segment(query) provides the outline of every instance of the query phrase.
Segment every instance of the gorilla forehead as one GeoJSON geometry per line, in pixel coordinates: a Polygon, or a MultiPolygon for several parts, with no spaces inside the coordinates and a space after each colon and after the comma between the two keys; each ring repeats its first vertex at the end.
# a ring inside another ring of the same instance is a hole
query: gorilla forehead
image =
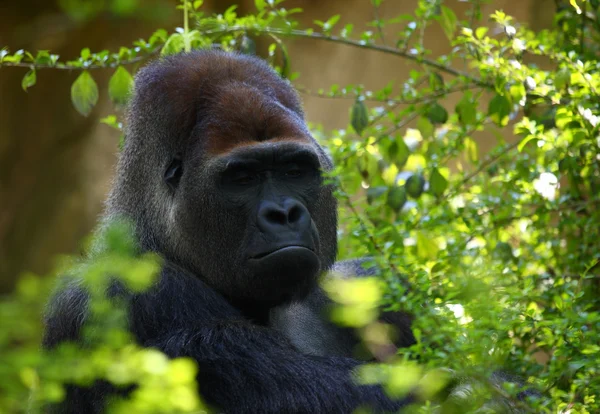
{"type": "Polygon", "coordinates": [[[183,145],[192,144],[196,148],[197,142],[189,143],[189,139],[196,141],[202,136],[202,148],[210,154],[215,155],[249,142],[277,138],[290,138],[312,140],[303,122],[303,114],[298,96],[288,82],[282,78],[262,60],[249,56],[212,50],[192,52],[163,58],[142,69],[136,77],[136,87],[130,110],[130,122],[137,124],[160,121],[170,137],[161,141],[173,150],[178,150],[183,145]]]}
{"type": "Polygon", "coordinates": [[[234,81],[220,85],[215,89],[216,94],[203,97],[198,113],[197,121],[190,145],[195,146],[201,136],[199,149],[211,156],[220,155],[229,152],[235,148],[269,140],[290,140],[307,143],[313,142],[303,120],[299,115],[256,87],[245,82],[234,81]]]}

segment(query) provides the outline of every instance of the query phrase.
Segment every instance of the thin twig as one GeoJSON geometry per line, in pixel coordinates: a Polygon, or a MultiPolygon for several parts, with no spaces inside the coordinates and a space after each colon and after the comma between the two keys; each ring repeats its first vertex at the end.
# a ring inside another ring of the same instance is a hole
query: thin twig
{"type": "MultiPolygon", "coordinates": [[[[205,35],[218,34],[223,34],[235,32],[251,32],[259,34],[277,34],[283,36],[314,39],[336,43],[363,49],[372,50],[404,58],[419,64],[430,67],[457,77],[461,77],[468,80],[475,85],[489,89],[495,89],[494,83],[489,83],[469,73],[460,71],[432,60],[406,52],[397,48],[384,45],[371,44],[361,40],[354,40],[321,33],[309,32],[301,30],[292,30],[269,27],[263,28],[251,28],[240,26],[232,26],[222,29],[208,30],[201,33],[205,35]]],[[[33,62],[1,62],[0,67],[7,66],[34,68],[50,68],[76,70],[110,68],[122,65],[138,62],[158,53],[162,49],[162,45],[145,54],[128,60],[102,65],[90,65],[86,67],[76,67],[69,65],[62,64],[50,65],[40,65],[33,62]]]]}
{"type": "Polygon", "coordinates": [[[419,97],[410,99],[398,98],[386,98],[381,99],[374,97],[370,97],[365,94],[332,94],[315,92],[302,86],[295,85],[295,88],[302,94],[323,98],[336,99],[350,99],[355,100],[358,95],[362,96],[366,102],[376,102],[394,104],[419,104],[454,93],[469,90],[480,87],[480,86],[473,84],[467,84],[459,86],[437,91],[433,93],[419,97]]]}
{"type": "Polygon", "coordinates": [[[379,14],[379,6],[378,6],[374,4],[374,15],[378,32],[380,36],[381,42],[382,40],[383,45],[387,46],[385,39],[383,30],[383,26],[382,26],[379,14]]]}
{"type": "Polygon", "coordinates": [[[581,14],[582,18],[581,16],[580,48],[580,52],[583,56],[584,53],[585,47],[585,30],[586,22],[587,6],[587,2],[583,2],[582,6],[581,14]]]}
{"type": "Polygon", "coordinates": [[[106,64],[97,64],[86,66],[74,66],[63,63],[49,64],[38,64],[31,62],[0,62],[0,68],[5,67],[21,67],[26,68],[45,69],[72,70],[102,69],[113,68],[137,63],[145,60],[159,53],[163,46],[163,45],[155,48],[142,55],[126,60],[116,61],[106,64]]]}
{"type": "MultiPolygon", "coordinates": [[[[411,54],[393,47],[382,45],[369,44],[364,41],[355,40],[343,38],[336,36],[319,33],[310,33],[300,30],[289,30],[266,27],[268,28],[247,29],[258,33],[276,33],[284,36],[308,38],[317,39],[364,49],[372,50],[401,57],[414,62],[435,68],[441,71],[458,77],[462,77],[481,87],[493,89],[494,85],[483,80],[468,73],[457,70],[432,60],[411,54]]],[[[240,27],[230,27],[223,32],[232,31],[238,31],[244,29],[240,27]]]]}
{"type": "MultiPolygon", "coordinates": [[[[261,28],[251,28],[240,26],[232,26],[221,29],[208,30],[201,33],[205,35],[218,34],[223,34],[235,32],[251,32],[259,34],[277,34],[283,36],[314,39],[326,41],[379,52],[404,58],[419,64],[434,68],[457,77],[461,77],[468,80],[472,83],[488,89],[494,89],[494,85],[468,73],[457,70],[437,62],[390,46],[370,44],[361,40],[354,40],[321,33],[309,32],[301,30],[292,30],[269,27],[261,28]]],[[[106,65],[90,65],[86,67],[82,67],[62,66],[65,64],[49,65],[40,65],[33,62],[28,63],[24,62],[17,63],[9,62],[1,62],[0,66],[9,66],[37,68],[78,69],[78,70],[108,68],[133,63],[143,60],[159,52],[162,47],[161,45],[146,54],[132,59],[120,62],[116,62],[106,65]]]]}

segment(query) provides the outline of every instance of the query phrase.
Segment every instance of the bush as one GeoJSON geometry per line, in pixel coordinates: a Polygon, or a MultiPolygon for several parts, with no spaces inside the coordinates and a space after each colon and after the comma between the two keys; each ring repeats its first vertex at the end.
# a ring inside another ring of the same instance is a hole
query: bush
{"type": "MultiPolygon", "coordinates": [[[[285,41],[293,36],[333,42],[399,56],[422,65],[406,82],[371,92],[360,85],[333,86],[316,94],[348,100],[349,124],[346,130],[327,132],[315,128],[314,133],[329,150],[337,166],[332,176],[341,203],[340,257],[372,256],[382,270],[379,280],[335,298],[343,306],[336,312],[340,322],[360,327],[368,343],[374,317],[369,304],[380,302],[389,309],[415,312],[416,345],[399,351],[383,370],[364,369],[362,381],[384,381],[391,394],[403,394],[417,382],[433,388],[442,368],[476,379],[483,388],[495,380],[490,374],[499,369],[519,375],[548,395],[534,410],[511,397],[519,390],[507,383],[496,391],[527,412],[600,412],[600,225],[600,140],[599,135],[600,97],[598,0],[556,1],[554,28],[534,33],[499,10],[491,16],[493,26],[503,30],[494,35],[480,22],[479,1],[473,0],[469,16],[458,16],[440,0],[420,0],[413,15],[371,22],[375,30],[354,34],[352,25],[338,27],[339,15],[315,23],[316,29],[302,28],[295,18],[300,9],[286,10],[283,0],[257,1],[254,15],[237,16],[234,6],[221,15],[207,17],[198,11],[202,2],[183,2],[184,28],[171,34],[160,28],[148,39],[114,53],[82,50],[80,58],[66,63],[48,52],[0,51],[0,66],[30,66],[22,82],[24,90],[35,85],[37,68],[48,67],[81,71],[70,92],[76,109],[86,116],[99,98],[93,75],[94,68],[115,67],[108,91],[116,106],[126,102],[132,82],[128,64],[159,55],[212,46],[252,53],[255,39],[269,40],[268,57],[282,75],[294,80],[285,41]],[[448,56],[434,56],[422,45],[426,27],[440,23],[454,48],[448,56]],[[485,129],[497,131],[497,144],[488,154],[479,154],[476,133],[485,129]],[[398,38],[382,43],[382,28],[391,24],[400,29],[398,38]],[[462,95],[454,109],[441,103],[450,94],[462,95]],[[534,55],[543,67],[528,63],[534,55]]],[[[52,279],[23,276],[15,294],[0,301],[0,410],[10,412],[23,410],[33,390],[32,407],[63,397],[62,384],[103,379],[118,385],[141,384],[132,401],[115,406],[140,412],[192,412],[202,408],[193,384],[195,367],[187,360],[168,361],[161,353],[131,345],[118,308],[99,296],[93,298],[94,312],[105,312],[87,332],[91,339],[85,349],[70,344],[51,352],[39,352],[39,316],[52,279]]],[[[147,285],[157,265],[154,257],[135,258],[121,240],[87,264],[70,267],[96,288],[102,287],[102,275],[111,270],[139,289],[147,285]]],[[[439,402],[428,402],[419,412],[439,412],[439,402]]],[[[110,116],[103,122],[119,128],[118,116],[110,116]]],[[[383,0],[371,0],[376,10],[383,0]]],[[[124,232],[114,240],[128,239],[124,232]]]]}

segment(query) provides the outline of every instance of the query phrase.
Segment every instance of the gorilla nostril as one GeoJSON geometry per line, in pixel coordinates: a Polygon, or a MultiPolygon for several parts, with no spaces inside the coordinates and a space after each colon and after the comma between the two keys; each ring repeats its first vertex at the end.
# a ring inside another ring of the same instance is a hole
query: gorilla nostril
{"type": "Polygon", "coordinates": [[[268,222],[275,224],[285,225],[288,221],[288,218],[284,212],[280,210],[274,209],[270,209],[270,210],[266,212],[265,217],[268,222]]]}
{"type": "Polygon", "coordinates": [[[288,220],[289,224],[298,222],[302,218],[303,212],[299,205],[295,205],[289,210],[288,215],[288,220]]]}

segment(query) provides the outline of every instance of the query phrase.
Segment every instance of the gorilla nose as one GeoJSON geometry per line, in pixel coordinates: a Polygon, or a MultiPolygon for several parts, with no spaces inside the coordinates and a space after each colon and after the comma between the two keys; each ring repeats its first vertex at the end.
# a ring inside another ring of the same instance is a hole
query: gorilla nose
{"type": "Polygon", "coordinates": [[[293,199],[287,199],[282,204],[278,204],[272,201],[263,201],[259,207],[257,224],[263,232],[274,233],[285,231],[303,231],[310,227],[310,214],[304,205],[298,201],[293,199]]]}

